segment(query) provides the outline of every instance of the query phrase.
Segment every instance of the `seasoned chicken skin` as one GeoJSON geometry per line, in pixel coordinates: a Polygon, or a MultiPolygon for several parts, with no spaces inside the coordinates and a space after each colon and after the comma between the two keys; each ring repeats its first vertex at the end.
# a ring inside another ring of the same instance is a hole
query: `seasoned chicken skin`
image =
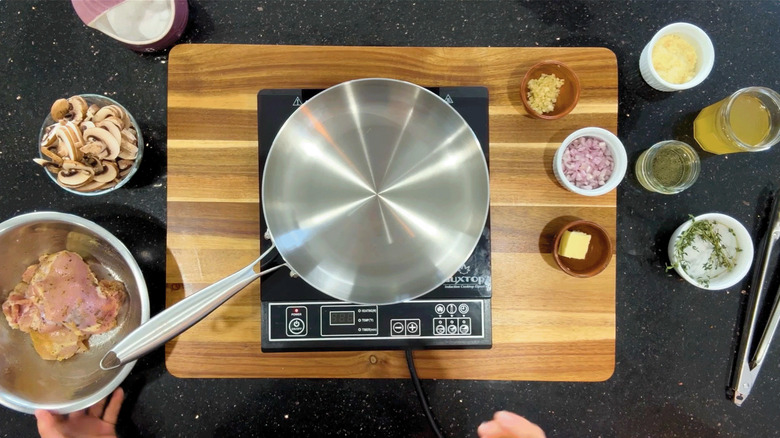
{"type": "Polygon", "coordinates": [[[87,349],[87,340],[90,335],[103,333],[115,327],[119,311],[126,295],[123,283],[113,280],[98,280],[88,266],[78,254],[68,251],[62,251],[41,256],[38,263],[27,268],[22,276],[22,280],[9,295],[2,307],[6,319],[11,327],[31,334],[34,346],[41,357],[48,360],[63,360],[87,349]]]}

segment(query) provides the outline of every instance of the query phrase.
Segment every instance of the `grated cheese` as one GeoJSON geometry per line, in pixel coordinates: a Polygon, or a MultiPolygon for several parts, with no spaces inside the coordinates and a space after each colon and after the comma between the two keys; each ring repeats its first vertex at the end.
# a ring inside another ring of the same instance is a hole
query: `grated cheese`
{"type": "Polygon", "coordinates": [[[697,55],[693,46],[684,39],[678,35],[671,34],[660,38],[653,48],[652,53],[652,59],[653,67],[662,79],[668,82],[676,84],[681,84],[690,81],[695,76],[696,72],[697,55]]]}
{"type": "Polygon", "coordinates": [[[543,74],[537,79],[528,80],[528,103],[533,110],[541,114],[553,111],[561,88],[564,84],[564,80],[556,77],[554,74],[543,74]]]}

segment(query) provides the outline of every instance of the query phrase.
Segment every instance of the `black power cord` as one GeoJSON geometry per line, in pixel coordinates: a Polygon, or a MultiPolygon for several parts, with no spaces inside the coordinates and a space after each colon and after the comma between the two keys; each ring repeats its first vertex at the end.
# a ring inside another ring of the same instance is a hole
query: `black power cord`
{"type": "Polygon", "coordinates": [[[433,416],[426,397],[424,393],[414,364],[413,351],[411,350],[406,350],[406,359],[411,378],[420,402],[424,411],[426,417],[433,431],[437,438],[445,438],[438,424],[433,416]]]}

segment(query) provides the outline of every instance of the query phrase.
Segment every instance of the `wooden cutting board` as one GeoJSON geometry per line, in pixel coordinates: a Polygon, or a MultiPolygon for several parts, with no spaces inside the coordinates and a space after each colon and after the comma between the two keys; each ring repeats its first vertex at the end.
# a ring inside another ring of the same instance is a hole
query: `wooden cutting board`
{"type": "MultiPolygon", "coordinates": [[[[482,85],[489,88],[493,309],[493,348],[488,350],[439,350],[414,352],[420,378],[568,381],[603,381],[612,375],[615,362],[615,256],[606,271],[590,279],[571,278],[556,267],[551,254],[551,240],[560,225],[576,217],[602,223],[614,240],[616,233],[616,191],[594,198],[571,194],[556,182],[550,166],[554,152],[567,135],[580,127],[599,126],[617,133],[617,63],[614,53],[604,48],[438,48],[211,45],[179,45],[170,52],[168,87],[168,155],[166,302],[168,306],[251,263],[259,254],[259,179],[257,143],[256,94],[262,88],[322,88],[360,77],[391,77],[426,86],[482,85]],[[529,118],[524,109],[517,88],[530,65],[545,59],[560,60],[578,73],[582,88],[580,102],[571,114],[556,122],[529,118]]],[[[261,353],[260,284],[258,280],[166,346],[166,366],[177,377],[209,377],[408,378],[403,351],[373,351],[313,353],[261,353]]]]}

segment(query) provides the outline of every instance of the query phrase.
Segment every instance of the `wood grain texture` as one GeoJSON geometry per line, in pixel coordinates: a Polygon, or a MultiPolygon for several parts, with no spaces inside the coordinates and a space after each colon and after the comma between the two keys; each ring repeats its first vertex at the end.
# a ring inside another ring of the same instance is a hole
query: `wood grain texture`
{"type": "MultiPolygon", "coordinates": [[[[211,45],[180,45],[170,52],[168,87],[168,172],[166,301],[168,306],[249,264],[259,255],[259,173],[257,161],[256,93],[263,88],[325,88],[347,80],[368,77],[393,77],[426,86],[484,85],[489,88],[492,253],[493,273],[493,348],[488,350],[442,350],[414,352],[421,378],[564,381],[600,381],[610,378],[615,364],[615,256],[605,272],[588,280],[569,277],[555,266],[550,250],[554,233],[565,221],[580,218],[602,223],[614,240],[616,224],[616,192],[593,198],[571,194],[556,182],[551,169],[552,156],[560,143],[573,129],[596,125],[617,133],[617,68],[615,54],[604,48],[426,48],[211,45]],[[528,67],[544,59],[556,59],[570,65],[579,75],[582,87],[580,102],[573,112],[559,121],[543,121],[526,116],[517,89],[528,67]]],[[[167,370],[178,377],[307,378],[408,378],[408,372],[402,351],[375,351],[311,353],[262,353],[260,347],[260,281],[246,288],[199,323],[166,345],[167,370]]]]}

